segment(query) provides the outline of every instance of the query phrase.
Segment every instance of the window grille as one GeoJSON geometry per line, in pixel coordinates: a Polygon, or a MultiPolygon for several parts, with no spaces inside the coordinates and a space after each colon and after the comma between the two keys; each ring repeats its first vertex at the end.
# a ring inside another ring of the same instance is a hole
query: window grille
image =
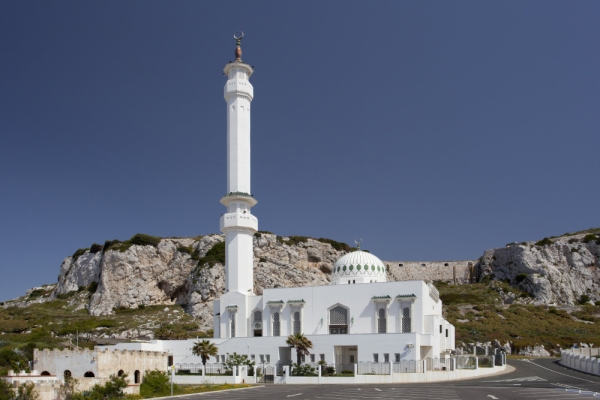
{"type": "Polygon", "coordinates": [[[403,333],[407,333],[411,332],[411,324],[410,311],[410,307],[407,306],[402,309],[402,331],[403,333]]]}
{"type": "Polygon", "coordinates": [[[315,362],[315,354],[310,354],[310,362],[313,363],[315,362]]]}
{"type": "Polygon", "coordinates": [[[275,312],[273,316],[273,336],[280,336],[280,314],[279,312],[275,312]]]}
{"type": "Polygon", "coordinates": [[[384,353],[384,362],[389,362],[389,353],[384,353]]]}
{"type": "Polygon", "coordinates": [[[380,308],[378,311],[378,333],[386,333],[387,331],[387,326],[386,313],[384,308],[380,308]]]}
{"type": "Polygon", "coordinates": [[[325,361],[325,354],[320,354],[320,361],[325,361]]]}
{"type": "Polygon", "coordinates": [[[301,328],[300,313],[301,312],[298,311],[294,312],[293,328],[293,332],[294,334],[298,333],[301,333],[301,328]]]}
{"type": "Polygon", "coordinates": [[[395,362],[398,362],[399,363],[401,359],[401,354],[399,353],[395,353],[395,362]]]}
{"type": "Polygon", "coordinates": [[[330,324],[333,325],[347,325],[348,323],[348,310],[345,308],[341,306],[336,306],[330,310],[330,324]]]}
{"type": "Polygon", "coordinates": [[[269,363],[270,361],[270,354],[266,354],[266,362],[269,363]]]}
{"type": "Polygon", "coordinates": [[[236,337],[236,328],[235,313],[232,313],[231,318],[230,324],[231,330],[231,338],[236,337]]]}
{"type": "Polygon", "coordinates": [[[379,361],[378,353],[374,353],[373,356],[373,362],[378,363],[376,362],[380,362],[379,361]]]}
{"type": "Polygon", "coordinates": [[[337,306],[332,308],[329,313],[329,334],[348,334],[348,309],[340,305],[337,306]]]}
{"type": "Polygon", "coordinates": [[[258,337],[262,336],[262,312],[261,310],[257,310],[253,312],[253,325],[254,337],[258,337]]]}

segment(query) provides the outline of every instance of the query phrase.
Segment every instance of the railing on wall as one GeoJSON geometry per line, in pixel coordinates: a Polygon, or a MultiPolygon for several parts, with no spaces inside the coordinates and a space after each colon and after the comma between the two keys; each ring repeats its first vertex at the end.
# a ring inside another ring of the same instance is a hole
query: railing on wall
{"type": "Polygon", "coordinates": [[[373,362],[358,362],[358,375],[390,375],[391,364],[388,362],[383,362],[379,363],[373,362]]]}

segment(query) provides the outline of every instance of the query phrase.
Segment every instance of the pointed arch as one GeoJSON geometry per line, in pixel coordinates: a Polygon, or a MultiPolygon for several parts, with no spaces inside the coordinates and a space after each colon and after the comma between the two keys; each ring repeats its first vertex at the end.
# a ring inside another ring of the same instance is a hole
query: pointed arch
{"type": "Polygon", "coordinates": [[[258,337],[264,336],[263,335],[263,312],[262,310],[257,308],[253,310],[251,316],[252,316],[251,320],[253,336],[258,337]]]}
{"type": "Polygon", "coordinates": [[[329,329],[329,334],[345,334],[349,333],[350,319],[350,312],[349,307],[339,303],[337,303],[332,306],[328,308],[327,314],[329,329]]]}

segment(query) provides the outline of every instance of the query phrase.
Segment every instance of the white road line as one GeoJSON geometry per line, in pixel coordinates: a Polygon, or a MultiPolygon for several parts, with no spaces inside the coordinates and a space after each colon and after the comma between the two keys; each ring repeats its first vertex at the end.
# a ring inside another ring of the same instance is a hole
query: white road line
{"type": "Polygon", "coordinates": [[[375,388],[373,388],[377,391],[381,391],[381,389],[375,388]]]}
{"type": "Polygon", "coordinates": [[[555,373],[577,379],[588,382],[593,383],[597,383],[599,382],[595,381],[588,380],[570,375],[558,372],[548,368],[542,366],[537,364],[532,361],[528,360],[528,362],[534,365],[552,372],[555,373]]]}
{"type": "Polygon", "coordinates": [[[286,397],[290,398],[288,397],[293,397],[297,396],[302,395],[302,393],[298,393],[298,394],[289,395],[286,397]]]}

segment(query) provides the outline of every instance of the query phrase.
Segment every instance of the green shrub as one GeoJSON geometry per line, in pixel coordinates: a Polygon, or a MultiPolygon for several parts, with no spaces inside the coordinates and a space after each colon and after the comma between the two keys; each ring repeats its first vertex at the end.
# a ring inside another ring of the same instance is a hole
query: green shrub
{"type": "Polygon", "coordinates": [[[161,240],[161,238],[159,237],[138,233],[128,240],[134,245],[138,245],[145,246],[147,245],[157,247],[161,240]]]}
{"type": "Polygon", "coordinates": [[[19,319],[11,319],[9,320],[0,320],[0,332],[9,333],[19,333],[28,330],[28,325],[27,321],[19,319]]]}
{"type": "Polygon", "coordinates": [[[524,281],[529,275],[525,273],[518,273],[520,274],[516,275],[515,280],[517,283],[520,283],[524,281]]]}
{"type": "Polygon", "coordinates": [[[79,249],[72,255],[73,261],[76,261],[81,255],[85,254],[86,251],[90,250],[90,248],[83,248],[79,249]]]}
{"type": "Polygon", "coordinates": [[[552,245],[554,242],[548,238],[545,238],[535,243],[536,246],[543,246],[552,245]]]}
{"type": "Polygon", "coordinates": [[[93,243],[90,248],[90,253],[94,253],[94,254],[102,250],[103,248],[103,246],[99,244],[95,243],[93,243]]]}
{"type": "Polygon", "coordinates": [[[94,400],[119,399],[123,398],[125,395],[123,390],[128,386],[126,379],[128,374],[124,374],[120,376],[110,375],[109,381],[108,381],[103,385],[96,384],[88,391],[74,395],[73,398],[77,400],[87,399],[94,400]]]}
{"type": "Polygon", "coordinates": [[[58,299],[67,299],[71,297],[78,292],[75,290],[65,293],[56,295],[58,299]]]}
{"type": "Polygon", "coordinates": [[[582,239],[583,244],[584,243],[588,243],[592,241],[595,241],[600,238],[596,235],[592,233],[588,234],[582,239]]]}
{"type": "Polygon", "coordinates": [[[324,238],[319,238],[318,241],[323,243],[327,243],[331,245],[335,250],[348,252],[351,251],[351,247],[348,244],[330,239],[324,238]]]}
{"type": "Polygon", "coordinates": [[[212,268],[215,264],[220,264],[225,265],[225,241],[215,244],[206,254],[206,255],[198,260],[198,266],[201,267],[207,265],[212,268]]]}
{"type": "Polygon", "coordinates": [[[588,295],[584,294],[582,294],[579,300],[579,303],[582,304],[588,303],[590,301],[590,297],[588,295]]]}
{"type": "Polygon", "coordinates": [[[186,247],[185,246],[181,246],[177,247],[177,251],[190,255],[192,260],[199,260],[199,250],[191,245],[186,247]]]}
{"type": "Polygon", "coordinates": [[[166,372],[157,370],[152,370],[150,371],[146,371],[142,379],[142,382],[140,386],[140,395],[144,398],[157,397],[168,396],[170,393],[170,379],[166,372]]]}
{"type": "Polygon", "coordinates": [[[32,299],[33,299],[37,298],[46,293],[47,292],[43,289],[36,289],[29,294],[29,298],[32,299]]]}

